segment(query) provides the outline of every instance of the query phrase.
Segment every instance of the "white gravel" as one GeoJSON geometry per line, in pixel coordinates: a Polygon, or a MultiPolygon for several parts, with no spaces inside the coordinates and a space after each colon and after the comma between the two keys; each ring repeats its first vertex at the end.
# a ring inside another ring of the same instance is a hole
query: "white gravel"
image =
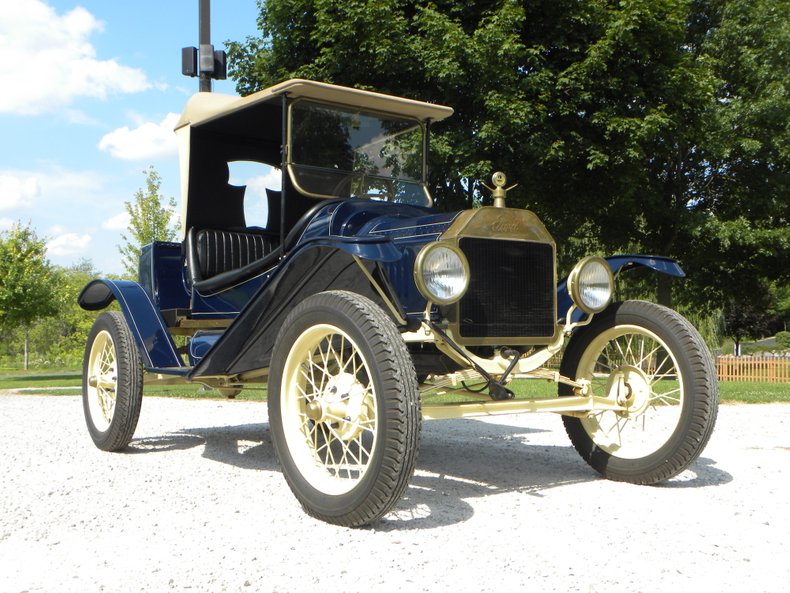
{"type": "Polygon", "coordinates": [[[79,397],[4,396],[0,397],[0,593],[45,592],[287,592],[470,591],[578,591],[588,593],[706,591],[748,593],[785,591],[790,578],[790,405],[723,406],[710,444],[691,469],[663,487],[641,487],[601,480],[571,449],[558,417],[551,415],[508,416],[487,420],[425,422],[417,472],[397,510],[371,528],[351,530],[320,523],[302,512],[277,468],[268,430],[265,403],[147,398],[131,450],[115,455],[95,449],[86,431],[79,397]]]}

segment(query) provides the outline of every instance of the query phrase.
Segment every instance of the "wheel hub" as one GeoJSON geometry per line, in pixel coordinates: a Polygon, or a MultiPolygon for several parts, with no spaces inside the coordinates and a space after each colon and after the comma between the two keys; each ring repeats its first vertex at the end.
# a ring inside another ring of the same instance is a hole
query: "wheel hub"
{"type": "Polygon", "coordinates": [[[355,438],[362,432],[365,422],[369,420],[371,416],[365,401],[366,391],[364,387],[352,373],[339,373],[330,378],[323,390],[319,393],[317,397],[306,405],[305,412],[308,418],[316,422],[323,422],[330,426],[342,440],[350,440],[355,438]]]}
{"type": "Polygon", "coordinates": [[[650,398],[650,380],[640,368],[629,365],[623,365],[613,371],[609,377],[606,388],[608,396],[626,409],[622,414],[630,416],[641,414],[647,408],[650,398]]]}

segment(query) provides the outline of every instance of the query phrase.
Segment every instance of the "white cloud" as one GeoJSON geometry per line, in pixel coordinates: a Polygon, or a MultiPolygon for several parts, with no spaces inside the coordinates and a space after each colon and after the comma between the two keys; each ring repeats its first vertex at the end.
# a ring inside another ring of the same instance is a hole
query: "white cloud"
{"type": "Polygon", "coordinates": [[[175,113],[169,113],[160,123],[146,122],[140,123],[134,130],[126,126],[117,129],[103,136],[98,145],[99,149],[109,151],[114,157],[126,160],[147,160],[175,155],[178,152],[174,130],[180,116],[175,113]]]}
{"type": "Polygon", "coordinates": [[[33,203],[33,199],[39,195],[41,190],[38,180],[32,176],[21,176],[0,174],[0,211],[13,209],[30,207],[33,203]]]}
{"type": "Polygon", "coordinates": [[[77,7],[61,15],[42,0],[15,0],[3,3],[0,25],[0,78],[3,82],[3,90],[0,94],[0,113],[27,114],[38,114],[67,106],[79,97],[105,98],[111,93],[131,93],[147,90],[152,86],[142,70],[122,65],[115,59],[99,59],[89,39],[92,34],[103,30],[103,23],[82,7],[77,7]]]}
{"type": "Polygon", "coordinates": [[[258,195],[265,196],[267,188],[274,190],[280,190],[282,176],[280,170],[272,168],[271,172],[265,175],[253,177],[247,180],[246,184],[249,190],[258,195]]]}
{"type": "Polygon", "coordinates": [[[0,211],[42,206],[50,207],[57,204],[74,206],[95,200],[95,196],[103,190],[105,182],[101,174],[95,172],[70,170],[57,166],[39,170],[0,170],[0,211]]]}
{"type": "Polygon", "coordinates": [[[87,234],[81,234],[66,232],[61,233],[46,242],[46,248],[49,256],[71,256],[80,254],[86,251],[91,241],[91,236],[87,234]]]}
{"type": "Polygon", "coordinates": [[[102,222],[101,228],[108,230],[128,230],[131,218],[128,213],[124,211],[102,222]]]}
{"type": "Polygon", "coordinates": [[[10,230],[13,226],[15,222],[14,220],[7,218],[0,218],[0,232],[10,230]]]}

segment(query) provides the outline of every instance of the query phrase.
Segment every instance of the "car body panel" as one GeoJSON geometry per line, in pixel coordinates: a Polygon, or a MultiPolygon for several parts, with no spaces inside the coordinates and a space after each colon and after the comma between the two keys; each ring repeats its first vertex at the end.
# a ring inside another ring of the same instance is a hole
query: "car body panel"
{"type": "MultiPolygon", "coordinates": [[[[615,277],[621,272],[638,267],[645,267],[659,273],[679,278],[685,277],[685,273],[677,261],[673,259],[661,256],[624,254],[604,257],[615,277]]],[[[567,285],[567,276],[557,286],[558,308],[558,320],[564,320],[573,304],[567,285]]],[[[572,321],[578,321],[584,317],[584,313],[577,309],[572,316],[572,321]]]]}
{"type": "Polygon", "coordinates": [[[112,301],[117,300],[130,328],[147,370],[167,368],[183,368],[184,366],[162,315],[150,296],[141,285],[135,282],[123,280],[97,279],[89,283],[82,291],[78,298],[79,305],[86,310],[99,310],[108,306],[112,301]]]}

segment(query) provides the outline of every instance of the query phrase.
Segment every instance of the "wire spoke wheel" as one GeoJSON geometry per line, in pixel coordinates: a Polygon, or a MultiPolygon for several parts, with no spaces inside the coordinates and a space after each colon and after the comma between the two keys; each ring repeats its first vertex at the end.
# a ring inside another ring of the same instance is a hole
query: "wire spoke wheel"
{"type": "Polygon", "coordinates": [[[371,381],[369,368],[358,347],[350,337],[337,327],[322,324],[308,329],[295,342],[286,361],[283,382],[283,393],[288,395],[283,403],[284,431],[288,447],[299,470],[318,489],[327,494],[342,494],[351,490],[363,477],[370,464],[377,437],[376,404],[375,388],[371,381]]]}
{"type": "Polygon", "coordinates": [[[117,379],[117,364],[115,347],[109,332],[103,330],[98,333],[90,349],[87,372],[88,376],[86,390],[90,414],[96,428],[101,431],[106,431],[113,419],[116,401],[117,379]]]}
{"type": "Polygon", "coordinates": [[[268,405],[272,439],[286,480],[297,498],[308,513],[325,521],[346,526],[358,526],[370,523],[389,511],[402,495],[413,472],[418,447],[420,422],[419,395],[413,365],[407,349],[392,321],[377,305],[365,297],[344,291],[330,291],[309,297],[292,310],[284,322],[277,339],[270,368],[268,405]]]}
{"type": "Polygon", "coordinates": [[[83,408],[88,429],[92,439],[98,448],[108,451],[117,451],[126,447],[131,440],[140,415],[143,387],[143,371],[136,345],[123,315],[117,312],[103,312],[97,319],[89,335],[83,365],[83,408]]]}
{"type": "Polygon", "coordinates": [[[676,429],[680,420],[684,395],[683,382],[676,360],[662,340],[652,332],[637,326],[618,326],[601,333],[593,340],[581,359],[577,378],[590,379],[594,396],[610,396],[627,406],[627,412],[601,411],[581,420],[582,425],[597,447],[619,457],[633,459],[646,456],[658,450],[671,436],[676,429]]]}
{"type": "MultiPolygon", "coordinates": [[[[563,417],[565,427],[575,448],[591,466],[608,478],[638,483],[654,483],[671,478],[689,466],[704,448],[715,424],[718,402],[718,385],[711,357],[701,337],[687,321],[672,310],[647,302],[630,301],[614,304],[573,336],[563,358],[561,372],[568,377],[590,380],[593,395],[610,398],[624,407],[624,411],[593,411],[585,417],[563,417]]],[[[561,388],[560,395],[571,394],[566,388],[561,388]]]]}

